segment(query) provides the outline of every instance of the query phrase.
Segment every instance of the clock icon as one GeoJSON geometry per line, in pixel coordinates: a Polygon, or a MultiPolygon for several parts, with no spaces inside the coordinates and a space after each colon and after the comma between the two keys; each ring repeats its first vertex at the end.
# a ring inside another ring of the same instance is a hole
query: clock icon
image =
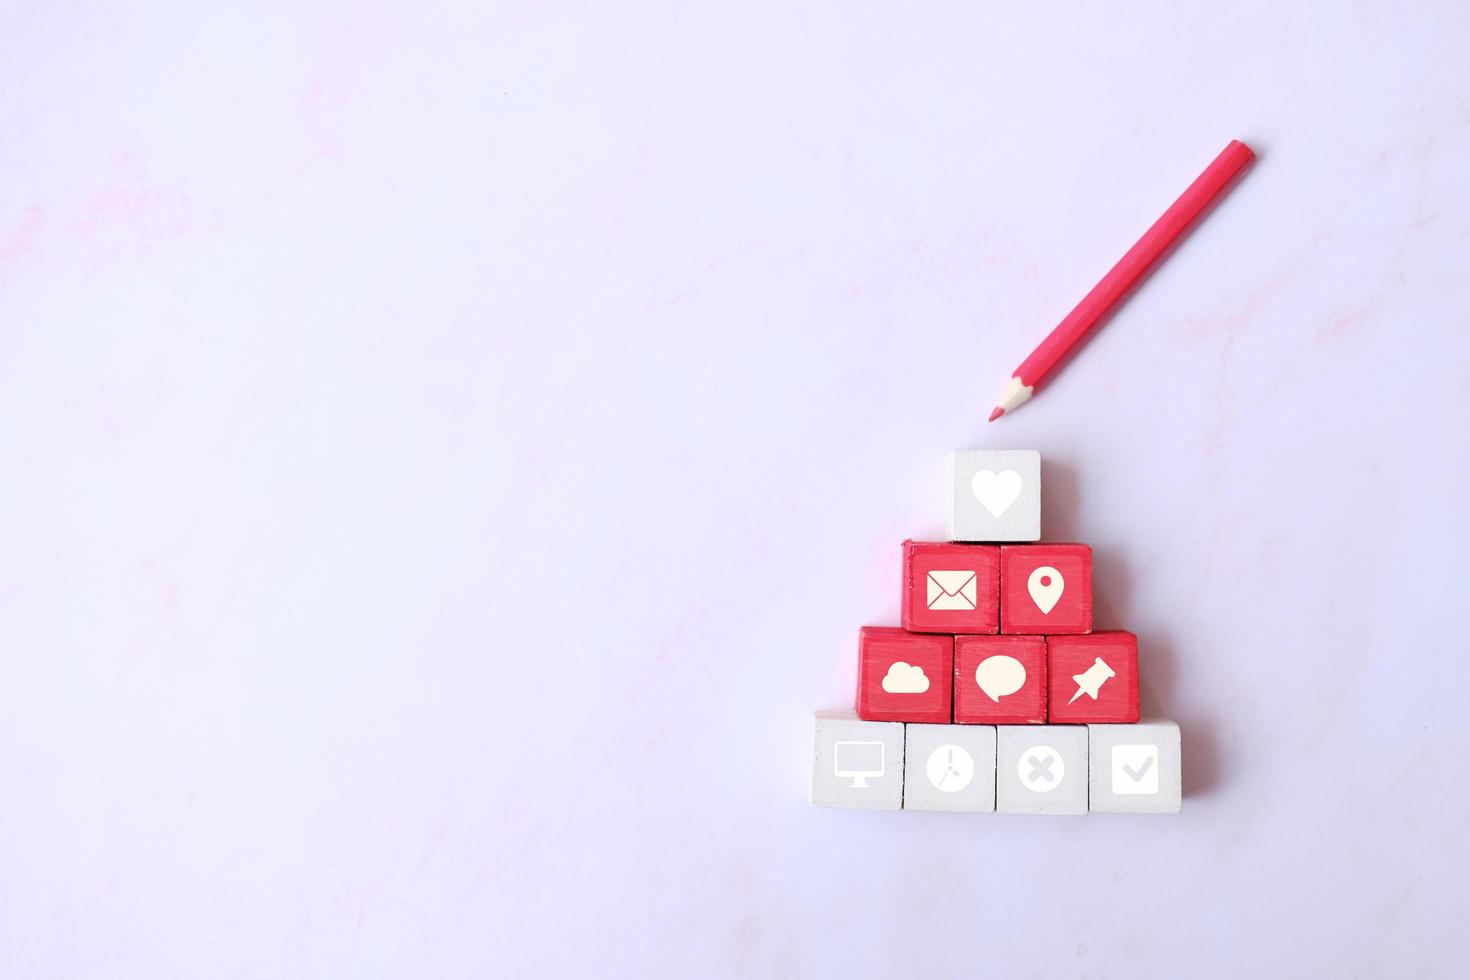
{"type": "Polygon", "coordinates": [[[926,767],[928,778],[934,787],[944,792],[956,792],[966,787],[972,780],[974,773],[974,762],[968,751],[962,747],[947,743],[935,749],[929,756],[926,767]]]}

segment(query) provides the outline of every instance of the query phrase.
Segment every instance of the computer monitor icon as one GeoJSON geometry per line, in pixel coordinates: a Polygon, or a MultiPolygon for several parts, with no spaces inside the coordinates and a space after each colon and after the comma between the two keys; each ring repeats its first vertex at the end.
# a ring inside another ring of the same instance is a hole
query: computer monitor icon
{"type": "Polygon", "coordinates": [[[868,788],[867,779],[883,777],[885,770],[885,744],[878,741],[837,741],[834,745],[834,774],[838,779],[852,778],[851,788],[868,788]]]}

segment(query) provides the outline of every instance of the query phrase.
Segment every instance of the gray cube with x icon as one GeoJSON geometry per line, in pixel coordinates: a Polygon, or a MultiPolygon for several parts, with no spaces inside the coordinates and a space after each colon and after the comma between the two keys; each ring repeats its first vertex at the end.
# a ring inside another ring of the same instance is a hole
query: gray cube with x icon
{"type": "Polygon", "coordinates": [[[1089,762],[1087,726],[1071,725],[998,726],[997,787],[997,811],[1003,813],[1079,815],[1088,813],[1089,762]]]}

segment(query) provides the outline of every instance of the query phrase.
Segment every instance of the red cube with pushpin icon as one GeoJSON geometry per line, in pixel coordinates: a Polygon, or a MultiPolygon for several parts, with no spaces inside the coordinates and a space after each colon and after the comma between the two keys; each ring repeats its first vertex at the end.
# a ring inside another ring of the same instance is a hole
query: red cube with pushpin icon
{"type": "Polygon", "coordinates": [[[1052,636],[1047,638],[1048,680],[1048,719],[1050,723],[1135,723],[1140,718],[1137,638],[1133,633],[1119,630],[1072,636],[1052,636]]]}

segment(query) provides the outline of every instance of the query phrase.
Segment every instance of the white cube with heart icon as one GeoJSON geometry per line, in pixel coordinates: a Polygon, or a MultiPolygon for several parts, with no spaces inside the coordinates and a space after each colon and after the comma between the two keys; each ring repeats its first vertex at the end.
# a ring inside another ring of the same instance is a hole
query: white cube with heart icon
{"type": "Polygon", "coordinates": [[[950,540],[963,542],[1037,542],[1041,536],[1041,491],[1040,452],[1033,450],[964,450],[950,453],[947,460],[947,484],[950,540]]]}

